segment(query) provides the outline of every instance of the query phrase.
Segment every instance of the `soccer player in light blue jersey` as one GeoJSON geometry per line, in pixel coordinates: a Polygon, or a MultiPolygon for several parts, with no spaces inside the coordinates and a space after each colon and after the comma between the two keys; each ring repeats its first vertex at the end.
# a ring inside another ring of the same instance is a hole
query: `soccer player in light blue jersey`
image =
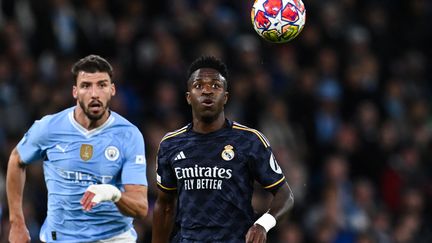
{"type": "Polygon", "coordinates": [[[113,73],[111,65],[102,57],[90,54],[73,65],[72,71],[75,82],[72,92],[78,104],[55,114],[46,116],[35,122],[11,153],[8,164],[7,179],[7,192],[11,225],[9,239],[11,243],[30,242],[30,237],[25,222],[22,205],[26,165],[42,160],[46,185],[48,190],[48,210],[46,219],[41,229],[40,238],[42,242],[116,242],[127,243],[136,241],[136,233],[133,228],[133,218],[145,218],[148,209],[145,149],[143,136],[137,127],[109,108],[110,100],[117,93],[112,79],[113,73]]]}

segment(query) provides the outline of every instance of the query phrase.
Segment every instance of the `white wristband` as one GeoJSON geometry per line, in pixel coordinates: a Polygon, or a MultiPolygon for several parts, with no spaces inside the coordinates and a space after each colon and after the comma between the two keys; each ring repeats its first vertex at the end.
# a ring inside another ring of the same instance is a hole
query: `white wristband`
{"type": "Polygon", "coordinates": [[[257,220],[256,220],[254,224],[258,224],[264,227],[266,231],[267,232],[276,225],[276,220],[271,214],[267,213],[265,213],[257,220]]]}
{"type": "Polygon", "coordinates": [[[89,191],[95,194],[95,195],[91,201],[95,203],[99,203],[103,201],[108,201],[117,202],[120,200],[121,196],[121,191],[116,187],[112,185],[108,184],[95,184],[88,187],[87,191],[89,191]]]}

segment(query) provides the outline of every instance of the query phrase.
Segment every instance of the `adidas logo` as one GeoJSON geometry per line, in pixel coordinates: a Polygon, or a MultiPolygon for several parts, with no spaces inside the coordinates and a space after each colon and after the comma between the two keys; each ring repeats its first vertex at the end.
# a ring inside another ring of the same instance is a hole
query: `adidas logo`
{"type": "Polygon", "coordinates": [[[186,159],[186,157],[183,152],[182,150],[181,152],[179,152],[176,156],[174,160],[176,161],[177,160],[186,159]]]}

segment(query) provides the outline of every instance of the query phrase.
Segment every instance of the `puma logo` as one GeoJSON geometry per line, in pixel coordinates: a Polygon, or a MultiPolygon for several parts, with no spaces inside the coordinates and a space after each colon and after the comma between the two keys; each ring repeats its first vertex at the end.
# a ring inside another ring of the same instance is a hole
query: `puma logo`
{"type": "Polygon", "coordinates": [[[65,153],[67,146],[65,148],[61,147],[58,143],[55,147],[56,148],[62,152],[63,153],[65,153]]]}

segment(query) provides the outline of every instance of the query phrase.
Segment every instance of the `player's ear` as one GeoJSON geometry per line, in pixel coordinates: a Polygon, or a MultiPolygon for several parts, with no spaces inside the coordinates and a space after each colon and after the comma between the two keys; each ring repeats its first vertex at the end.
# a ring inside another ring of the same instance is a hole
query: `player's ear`
{"type": "Polygon", "coordinates": [[[227,103],[229,95],[229,92],[226,91],[224,95],[224,105],[227,103]]]}
{"type": "Polygon", "coordinates": [[[78,90],[77,92],[77,87],[78,86],[74,85],[72,90],[72,94],[75,99],[77,99],[77,94],[78,90]]]}
{"type": "Polygon", "coordinates": [[[190,106],[191,103],[190,92],[186,92],[185,95],[187,102],[190,106]]]}
{"type": "Polygon", "coordinates": [[[115,96],[116,92],[116,88],[114,83],[111,83],[111,95],[114,96],[115,96]]]}

